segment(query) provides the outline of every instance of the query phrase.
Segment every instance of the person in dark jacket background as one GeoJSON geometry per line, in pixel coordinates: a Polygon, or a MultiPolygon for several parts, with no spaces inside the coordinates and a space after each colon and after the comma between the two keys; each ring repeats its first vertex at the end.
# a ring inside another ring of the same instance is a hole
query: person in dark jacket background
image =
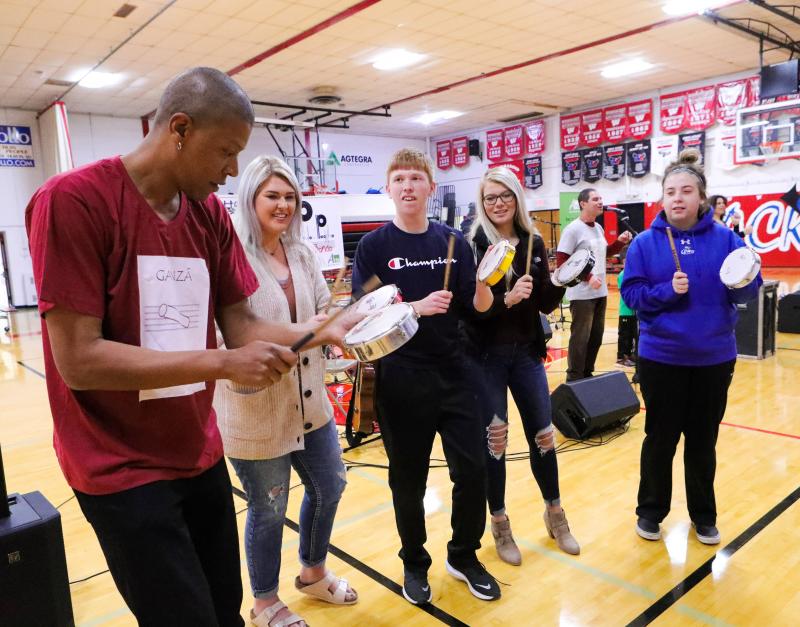
{"type": "Polygon", "coordinates": [[[561,504],[549,392],[543,361],[546,356],[545,339],[539,312],[550,313],[563,297],[565,289],[551,284],[544,242],[530,222],[521,185],[515,175],[505,167],[491,168],[481,179],[478,191],[478,206],[470,237],[479,264],[490,247],[505,239],[515,245],[517,251],[512,265],[505,277],[491,288],[479,281],[477,290],[492,290],[492,306],[487,312],[463,322],[485,384],[480,397],[481,409],[487,429],[488,502],[491,515],[491,527],[498,554],[502,560],[517,565],[521,563],[521,554],[514,541],[505,507],[505,450],[508,439],[507,393],[510,389],[520,414],[530,450],[531,468],[545,501],[544,521],[549,534],[566,553],[579,554],[579,545],[571,533],[561,504]],[[530,271],[526,272],[528,238],[533,238],[530,271]]]}
{"type": "Polygon", "coordinates": [[[706,197],[706,182],[696,150],[686,150],[666,170],[663,182],[663,210],[648,229],[633,241],[627,256],[621,297],[639,316],[639,378],[646,407],[645,438],[642,446],[636,532],[644,539],[657,541],[661,536],[660,523],[670,511],[672,484],[672,462],[680,436],[684,434],[684,466],[688,509],[698,540],[706,545],[720,542],[714,488],[716,465],[715,445],[726,406],[728,389],[733,376],[737,352],[734,330],[737,317],[736,305],[756,297],[761,277],[738,289],[728,289],[721,281],[718,273],[727,255],[744,244],[729,228],[715,222],[706,197]],[[667,229],[672,231],[676,250],[671,250],[667,229]]]}

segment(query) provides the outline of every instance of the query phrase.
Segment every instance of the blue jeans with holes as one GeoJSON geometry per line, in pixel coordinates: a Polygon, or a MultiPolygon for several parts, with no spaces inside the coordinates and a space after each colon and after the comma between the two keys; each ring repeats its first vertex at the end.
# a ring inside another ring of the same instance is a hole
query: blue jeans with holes
{"type": "Polygon", "coordinates": [[[265,599],[277,596],[281,558],[281,545],[289,491],[290,469],[294,468],[303,483],[305,492],[301,506],[299,524],[300,529],[299,552],[300,562],[307,567],[317,566],[325,562],[334,520],[340,498],[346,485],[345,469],[341,459],[341,449],[335,424],[332,419],[327,425],[305,434],[305,448],[277,458],[265,460],[245,460],[229,458],[248,498],[248,508],[245,529],[245,548],[251,586],[254,598],[265,599]]]}
{"type": "MultiPolygon", "coordinates": [[[[550,450],[542,454],[536,442],[536,434],[552,428],[550,395],[543,363],[531,345],[514,343],[492,346],[478,358],[485,381],[485,389],[482,395],[482,412],[487,428],[495,415],[504,422],[508,422],[508,391],[510,390],[521,417],[523,429],[530,449],[530,465],[543,497],[549,503],[557,503],[559,498],[558,470],[555,451],[550,450]]],[[[490,513],[497,514],[505,509],[506,460],[504,455],[498,461],[489,453],[487,445],[487,463],[488,485],[487,497],[490,513]]]]}

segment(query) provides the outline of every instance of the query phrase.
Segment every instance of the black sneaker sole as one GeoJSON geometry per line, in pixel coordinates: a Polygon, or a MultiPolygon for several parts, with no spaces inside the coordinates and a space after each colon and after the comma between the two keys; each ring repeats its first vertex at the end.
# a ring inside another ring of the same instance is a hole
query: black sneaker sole
{"type": "Polygon", "coordinates": [[[449,574],[455,578],[466,583],[469,590],[473,596],[482,600],[489,601],[495,600],[500,598],[500,593],[496,596],[488,595],[475,589],[464,574],[455,568],[446,560],[446,569],[449,574]]]}
{"type": "Polygon", "coordinates": [[[414,605],[420,605],[429,604],[432,599],[432,591],[429,587],[429,595],[427,599],[423,601],[417,601],[411,598],[409,594],[406,592],[405,586],[402,587],[402,594],[405,599],[410,603],[414,605]]]}

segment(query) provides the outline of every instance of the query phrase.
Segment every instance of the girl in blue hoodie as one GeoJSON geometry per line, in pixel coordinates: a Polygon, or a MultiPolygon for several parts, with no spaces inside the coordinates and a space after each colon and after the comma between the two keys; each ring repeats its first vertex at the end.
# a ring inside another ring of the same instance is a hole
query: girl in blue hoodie
{"type": "Polygon", "coordinates": [[[721,281],[718,273],[727,254],[744,245],[736,234],[715,222],[707,204],[706,185],[697,150],[686,150],[666,169],[663,181],[663,209],[648,230],[637,237],[629,249],[621,292],[625,302],[638,313],[640,328],[639,353],[640,382],[646,409],[645,438],[642,446],[636,532],[644,539],[657,540],[661,538],[660,523],[669,513],[672,487],[672,462],[680,436],[684,434],[684,466],[688,509],[699,542],[717,545],[721,539],[716,524],[716,506],[713,486],[716,467],[715,447],[720,423],[723,417],[737,353],[734,331],[737,317],[736,304],[756,298],[761,276],[743,288],[729,289],[721,281]],[[671,229],[680,265],[677,269],[666,231],[671,229]]]}

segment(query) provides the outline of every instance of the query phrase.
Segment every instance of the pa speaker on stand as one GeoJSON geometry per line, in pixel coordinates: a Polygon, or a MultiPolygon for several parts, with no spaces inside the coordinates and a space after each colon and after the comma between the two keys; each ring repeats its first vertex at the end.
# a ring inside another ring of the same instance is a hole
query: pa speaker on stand
{"type": "Polygon", "coordinates": [[[565,437],[582,440],[601,432],[625,424],[640,411],[640,402],[625,374],[621,372],[613,372],[565,383],[557,387],[551,395],[552,415],[552,422],[565,437]]]}

